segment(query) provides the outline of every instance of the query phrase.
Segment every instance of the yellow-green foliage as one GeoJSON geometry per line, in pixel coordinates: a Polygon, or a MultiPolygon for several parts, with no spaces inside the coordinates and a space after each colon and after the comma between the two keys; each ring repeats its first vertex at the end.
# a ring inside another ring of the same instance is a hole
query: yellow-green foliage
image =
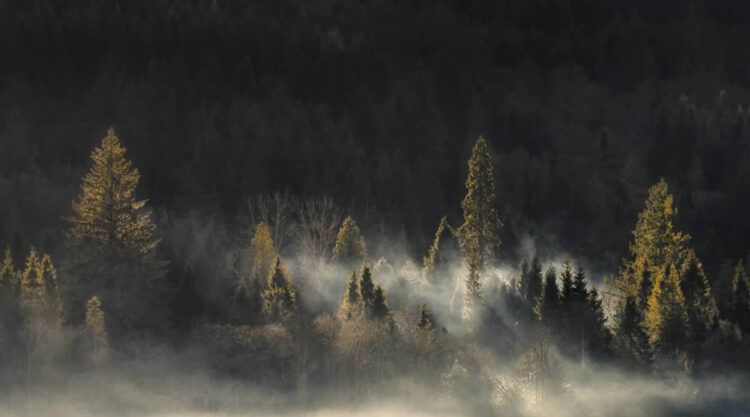
{"type": "Polygon", "coordinates": [[[93,296],[87,303],[86,310],[86,328],[91,338],[93,350],[95,354],[106,351],[109,346],[104,313],[101,308],[101,302],[97,296],[93,296]]]}
{"type": "Polygon", "coordinates": [[[495,201],[495,189],[491,157],[484,138],[480,136],[473,149],[468,165],[468,176],[466,182],[467,193],[461,204],[463,210],[464,222],[458,232],[461,247],[467,257],[471,249],[472,242],[476,240],[481,265],[485,264],[488,258],[498,250],[500,245],[498,234],[502,224],[494,207],[495,201]]]}
{"type": "Polygon", "coordinates": [[[58,321],[61,313],[61,304],[59,294],[59,289],[56,270],[49,255],[45,254],[39,257],[35,249],[32,248],[27,258],[25,267],[21,275],[20,292],[21,303],[27,314],[42,315],[58,321]]]}
{"type": "Polygon", "coordinates": [[[637,223],[633,233],[633,240],[630,246],[631,259],[625,260],[618,276],[608,282],[622,300],[629,296],[636,296],[644,272],[648,271],[653,277],[672,265],[681,266],[685,256],[690,236],[674,230],[673,220],[677,213],[673,200],[673,196],[669,194],[667,183],[663,179],[649,189],[649,195],[646,201],[644,210],[639,214],[637,223]]]}
{"type": "Polygon", "coordinates": [[[252,281],[264,277],[268,277],[274,262],[278,255],[273,242],[269,228],[265,222],[260,222],[256,227],[255,233],[250,245],[249,254],[249,266],[246,273],[243,274],[240,283],[240,287],[246,291],[250,291],[252,287],[252,281]]]}
{"type": "Polygon", "coordinates": [[[263,309],[265,316],[271,320],[283,320],[288,318],[295,312],[296,304],[296,295],[291,285],[286,268],[281,262],[279,257],[276,257],[267,279],[267,289],[262,293],[263,301],[263,309]]]}
{"type": "Polygon", "coordinates": [[[0,263],[0,291],[6,294],[15,295],[18,289],[18,273],[15,269],[9,246],[6,247],[2,263],[0,263]]]}
{"type": "Polygon", "coordinates": [[[150,220],[150,211],[146,209],[146,200],[137,200],[134,195],[140,177],[139,173],[124,156],[126,150],[121,145],[113,129],[110,128],[100,147],[94,149],[91,155],[94,164],[83,179],[82,192],[77,201],[73,203],[74,217],[68,219],[72,226],[67,235],[75,248],[84,247],[109,251],[132,250],[144,255],[151,252],[157,244],[159,240],[152,240],[152,234],[156,226],[150,220]]]}
{"type": "Polygon", "coordinates": [[[687,340],[686,333],[688,329],[688,317],[685,305],[685,300],[681,289],[679,276],[676,268],[672,264],[668,271],[662,270],[655,275],[655,280],[651,294],[648,300],[648,307],[644,319],[645,328],[651,344],[656,351],[678,348],[687,340]]]}
{"type": "Polygon", "coordinates": [[[338,233],[335,246],[333,250],[333,256],[332,261],[344,264],[363,263],[367,256],[365,240],[361,235],[360,230],[353,218],[349,215],[344,221],[338,233]]]}
{"type": "Polygon", "coordinates": [[[440,270],[448,261],[441,252],[441,245],[445,245],[445,240],[453,236],[453,231],[447,221],[447,217],[442,217],[435,235],[434,240],[428,251],[428,255],[423,257],[423,268],[422,272],[423,278],[426,283],[435,284],[438,280],[438,276],[440,272],[445,272],[440,270]]]}

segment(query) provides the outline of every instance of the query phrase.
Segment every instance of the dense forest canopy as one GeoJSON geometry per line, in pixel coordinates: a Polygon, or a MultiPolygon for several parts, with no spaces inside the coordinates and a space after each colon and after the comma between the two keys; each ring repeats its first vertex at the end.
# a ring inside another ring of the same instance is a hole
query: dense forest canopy
{"type": "Polygon", "coordinates": [[[696,414],[750,410],[746,395],[750,325],[750,220],[750,54],[750,9],[742,1],[389,0],[342,1],[0,0],[0,349],[0,413],[42,415],[61,408],[72,416],[127,411],[290,412],[339,404],[384,414],[410,414],[394,402],[370,406],[377,398],[436,398],[435,404],[408,404],[453,415],[587,415],[628,403],[620,415],[680,415],[688,404],[696,414]],[[116,386],[131,387],[129,397],[113,392],[116,386]]]}

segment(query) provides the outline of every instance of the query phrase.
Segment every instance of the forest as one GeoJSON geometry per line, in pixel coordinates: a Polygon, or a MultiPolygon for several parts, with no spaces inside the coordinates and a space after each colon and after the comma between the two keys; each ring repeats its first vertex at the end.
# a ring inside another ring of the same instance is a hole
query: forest
{"type": "Polygon", "coordinates": [[[750,307],[750,91],[750,10],[742,1],[384,0],[303,2],[296,0],[0,0],[0,321],[0,415],[121,416],[129,415],[492,416],[729,416],[748,414],[750,307]]]}

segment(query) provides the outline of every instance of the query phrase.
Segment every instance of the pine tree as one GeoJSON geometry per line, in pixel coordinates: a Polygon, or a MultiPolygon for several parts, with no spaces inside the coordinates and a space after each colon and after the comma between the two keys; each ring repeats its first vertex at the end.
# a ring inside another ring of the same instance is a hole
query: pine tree
{"type": "Polygon", "coordinates": [[[733,322],[737,324],[744,334],[750,334],[750,294],[748,291],[748,278],[741,260],[736,264],[732,287],[732,316],[733,322]]]}
{"type": "Polygon", "coordinates": [[[374,293],[375,289],[369,264],[365,263],[362,268],[361,273],[361,278],[359,282],[359,292],[364,311],[369,316],[372,314],[375,297],[374,293]]]}
{"type": "Polygon", "coordinates": [[[531,267],[528,272],[528,273],[523,276],[526,278],[523,282],[522,280],[521,289],[523,297],[531,306],[536,306],[537,303],[542,294],[543,279],[542,274],[542,268],[537,257],[535,256],[532,261],[531,267]]]}
{"type": "Polygon", "coordinates": [[[352,273],[349,278],[346,285],[346,290],[342,307],[343,312],[344,311],[348,318],[351,318],[352,313],[356,310],[360,300],[359,296],[356,271],[352,271],[352,273]]]}
{"type": "Polygon", "coordinates": [[[467,193],[461,204],[463,211],[464,222],[458,231],[460,245],[465,257],[469,259],[473,250],[472,246],[475,241],[480,258],[480,267],[485,267],[499,249],[500,243],[498,235],[502,224],[494,207],[495,201],[495,188],[491,158],[484,138],[480,136],[474,146],[468,164],[468,174],[466,182],[467,193]]]}
{"type": "Polygon", "coordinates": [[[250,277],[267,277],[275,259],[278,255],[273,242],[269,228],[266,223],[261,221],[256,227],[255,233],[251,243],[249,253],[252,264],[250,267],[250,277]]]}
{"type": "Polygon", "coordinates": [[[688,341],[687,334],[689,327],[688,316],[685,306],[685,302],[680,285],[678,272],[674,265],[671,265],[668,271],[661,271],[657,274],[649,300],[644,322],[651,346],[657,352],[672,352],[676,350],[685,351],[684,344],[688,341]]]}
{"type": "Polygon", "coordinates": [[[285,267],[277,256],[272,266],[267,279],[267,287],[262,295],[264,303],[263,308],[264,313],[269,320],[286,320],[294,314],[296,307],[296,294],[293,289],[285,267]]]}
{"type": "Polygon", "coordinates": [[[0,262],[0,293],[10,298],[14,298],[18,292],[18,271],[15,269],[9,246],[5,248],[2,264],[0,262]]]}
{"type": "Polygon", "coordinates": [[[109,346],[104,313],[101,308],[101,302],[97,296],[93,296],[87,303],[86,308],[86,329],[92,343],[92,350],[95,356],[107,351],[109,346]]]}
{"type": "Polygon", "coordinates": [[[447,268],[451,259],[453,249],[451,244],[453,237],[453,230],[447,222],[445,215],[441,220],[437,229],[433,243],[429,249],[428,255],[423,258],[423,278],[425,282],[435,285],[442,281],[442,280],[448,272],[447,268]]]}
{"type": "Polygon", "coordinates": [[[419,305],[418,314],[417,327],[421,329],[427,330],[431,330],[433,328],[432,319],[432,315],[425,303],[419,305]]]}
{"type": "Polygon", "coordinates": [[[628,361],[638,365],[646,365],[650,363],[651,357],[648,336],[644,330],[643,323],[643,316],[640,309],[637,304],[636,297],[627,297],[617,320],[619,324],[616,330],[618,352],[625,354],[628,361]]]}
{"type": "Polygon", "coordinates": [[[49,255],[45,254],[39,257],[35,249],[31,248],[30,252],[26,260],[26,264],[21,276],[20,289],[20,294],[21,304],[26,312],[31,315],[40,315],[45,317],[54,322],[59,322],[61,308],[61,304],[57,279],[57,273],[49,255]]]}
{"type": "Polygon", "coordinates": [[[693,250],[688,250],[686,256],[680,275],[681,288],[684,296],[690,325],[691,333],[693,337],[693,345],[697,350],[705,340],[718,315],[716,305],[711,293],[711,289],[704,272],[702,264],[695,254],[693,250]]]}
{"type": "Polygon", "coordinates": [[[270,230],[265,222],[261,222],[256,225],[256,229],[248,253],[248,264],[243,273],[240,280],[235,297],[236,304],[240,307],[241,314],[251,321],[259,311],[262,288],[265,280],[269,275],[273,263],[278,255],[271,237],[270,230]]]}
{"type": "Polygon", "coordinates": [[[644,210],[640,213],[633,234],[633,240],[630,246],[631,259],[624,261],[618,277],[608,282],[622,303],[629,296],[635,296],[638,292],[642,278],[648,273],[652,277],[660,271],[666,270],[672,265],[681,265],[685,255],[690,236],[674,230],[673,219],[677,214],[677,210],[674,206],[673,197],[668,191],[667,183],[663,179],[649,189],[649,195],[646,201],[644,210]]]}
{"type": "Polygon", "coordinates": [[[357,266],[364,262],[367,256],[365,240],[361,234],[359,228],[353,218],[349,215],[344,221],[338,233],[335,246],[333,250],[333,255],[332,262],[347,266],[357,266]]]}
{"type": "Polygon", "coordinates": [[[137,200],[135,194],[140,174],[125,157],[125,151],[111,127],[102,142],[91,154],[93,165],[82,180],[82,192],[73,205],[74,216],[67,219],[72,225],[67,234],[69,246],[74,250],[74,256],[65,272],[66,317],[70,323],[78,324],[84,321],[86,303],[94,294],[98,295],[111,312],[110,318],[126,329],[161,329],[166,323],[166,308],[168,304],[163,301],[167,291],[165,279],[165,263],[158,259],[155,248],[160,240],[154,238],[155,224],[150,220],[151,212],[146,206],[146,200],[137,200]]]}
{"type": "Polygon", "coordinates": [[[380,319],[386,318],[390,313],[387,301],[386,296],[385,290],[379,285],[377,285],[374,290],[373,295],[372,311],[371,315],[373,318],[380,319]]]}
{"type": "Polygon", "coordinates": [[[542,296],[537,305],[536,312],[539,319],[546,325],[552,328],[554,328],[559,320],[558,314],[559,312],[559,303],[560,299],[559,294],[559,290],[557,284],[557,275],[554,267],[549,267],[545,273],[543,291],[542,296]]]}
{"type": "Polygon", "coordinates": [[[468,269],[466,274],[465,283],[464,304],[462,314],[463,321],[472,329],[475,323],[476,318],[476,308],[480,305],[482,291],[480,279],[481,257],[479,252],[478,241],[474,240],[471,245],[467,260],[467,264],[468,269]]]}

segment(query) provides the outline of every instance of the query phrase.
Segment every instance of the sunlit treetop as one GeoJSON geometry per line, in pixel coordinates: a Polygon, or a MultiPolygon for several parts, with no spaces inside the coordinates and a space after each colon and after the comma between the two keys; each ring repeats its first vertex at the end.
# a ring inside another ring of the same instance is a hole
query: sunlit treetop
{"type": "Polygon", "coordinates": [[[147,200],[137,200],[135,194],[140,177],[139,172],[125,156],[125,149],[115,134],[114,129],[110,128],[100,146],[94,149],[91,154],[93,164],[89,171],[82,179],[82,191],[77,201],[73,203],[74,216],[67,219],[72,225],[68,233],[69,240],[74,247],[92,249],[105,252],[134,251],[142,255],[151,252],[159,242],[152,237],[155,227],[150,218],[150,211],[146,207],[147,200]]]}

